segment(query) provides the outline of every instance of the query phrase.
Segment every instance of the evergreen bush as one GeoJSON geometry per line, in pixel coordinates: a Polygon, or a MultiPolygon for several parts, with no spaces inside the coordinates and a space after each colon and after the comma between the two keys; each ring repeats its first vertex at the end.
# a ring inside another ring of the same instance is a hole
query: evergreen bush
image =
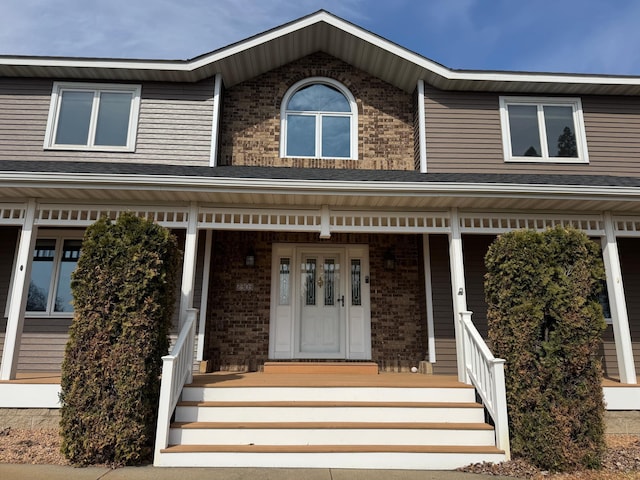
{"type": "Polygon", "coordinates": [[[541,233],[533,231],[515,231],[500,236],[490,247],[485,259],[488,272],[485,279],[485,291],[488,308],[489,339],[495,355],[506,360],[505,376],[512,452],[525,458],[540,468],[555,471],[566,471],[582,467],[599,468],[604,450],[604,405],[601,384],[601,366],[597,354],[605,324],[598,296],[604,275],[599,246],[578,230],[558,227],[541,233]]]}
{"type": "Polygon", "coordinates": [[[168,352],[168,335],[175,303],[175,291],[180,255],[175,238],[168,230],[132,214],[123,214],[114,222],[102,218],[86,230],[77,267],[72,276],[71,286],[74,300],[74,316],[62,366],[61,393],[61,416],[62,452],[73,464],[82,465],[101,463],[116,465],[129,465],[143,462],[151,458],[157,418],[161,356],[168,352]]]}

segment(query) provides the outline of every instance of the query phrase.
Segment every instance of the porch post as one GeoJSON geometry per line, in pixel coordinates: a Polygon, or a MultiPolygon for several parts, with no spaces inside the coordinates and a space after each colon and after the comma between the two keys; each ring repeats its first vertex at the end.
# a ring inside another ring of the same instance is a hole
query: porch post
{"type": "Polygon", "coordinates": [[[450,212],[450,222],[451,232],[449,235],[449,251],[453,302],[454,324],[458,376],[459,382],[470,383],[465,368],[464,353],[464,347],[460,323],[460,313],[467,311],[466,290],[464,268],[462,243],[458,212],[457,208],[452,208],[450,212]]]}
{"type": "Polygon", "coordinates": [[[24,223],[21,230],[17,254],[16,268],[13,274],[12,289],[10,293],[10,302],[2,358],[0,366],[0,380],[10,380],[15,378],[16,374],[22,336],[31,269],[33,253],[38,227],[34,225],[36,208],[36,201],[32,198],[28,203],[24,223]]]}
{"type": "Polygon", "coordinates": [[[191,202],[189,210],[188,223],[185,241],[181,289],[181,294],[179,314],[179,327],[181,328],[186,318],[187,310],[193,307],[193,302],[197,253],[197,240],[198,206],[196,202],[191,202]]]}
{"type": "Polygon", "coordinates": [[[426,310],[427,319],[428,349],[428,360],[431,364],[436,362],[434,325],[433,302],[432,281],[431,274],[430,255],[429,234],[423,234],[423,260],[424,264],[425,286],[426,310]]]}
{"type": "Polygon", "coordinates": [[[205,331],[206,327],[206,315],[208,303],[208,291],[210,272],[211,252],[213,231],[209,229],[210,230],[206,230],[205,247],[201,298],[199,320],[197,339],[196,358],[197,361],[202,361],[204,356],[205,331]]]}
{"type": "Polygon", "coordinates": [[[621,383],[630,384],[636,384],[637,382],[632,347],[627,308],[621,271],[620,262],[612,216],[610,212],[604,212],[605,235],[602,239],[602,249],[606,275],[606,279],[612,320],[618,366],[621,383]]]}

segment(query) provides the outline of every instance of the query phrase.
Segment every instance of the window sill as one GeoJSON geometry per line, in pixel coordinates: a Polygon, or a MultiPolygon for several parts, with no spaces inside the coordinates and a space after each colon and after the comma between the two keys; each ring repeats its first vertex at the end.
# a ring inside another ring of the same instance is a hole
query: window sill
{"type": "Polygon", "coordinates": [[[530,157],[513,157],[509,158],[504,158],[505,163],[525,163],[548,164],[589,164],[589,161],[587,159],[579,158],[552,158],[530,157]]]}
{"type": "Polygon", "coordinates": [[[124,152],[135,153],[135,147],[126,147],[108,146],[92,147],[84,145],[80,146],[66,145],[54,145],[50,146],[45,146],[43,150],[62,151],[68,151],[91,152],[111,152],[120,153],[124,152]]]}

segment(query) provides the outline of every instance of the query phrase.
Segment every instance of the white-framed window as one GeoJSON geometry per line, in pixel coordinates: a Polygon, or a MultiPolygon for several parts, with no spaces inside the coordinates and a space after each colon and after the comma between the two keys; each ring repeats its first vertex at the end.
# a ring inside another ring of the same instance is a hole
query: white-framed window
{"type": "Polygon", "coordinates": [[[73,83],[54,82],[45,139],[45,149],[116,151],[134,151],[136,138],[141,89],[140,85],[73,83]]]}
{"type": "Polygon", "coordinates": [[[500,111],[505,162],[514,162],[588,163],[588,156],[581,100],[577,98],[554,98],[510,97],[500,97],[500,111]]]}
{"type": "Polygon", "coordinates": [[[75,269],[79,258],[82,239],[82,233],[58,232],[47,232],[42,237],[37,239],[33,253],[26,308],[26,316],[71,316],[73,312],[71,289],[71,274],[75,269]]]}
{"type": "Polygon", "coordinates": [[[357,123],[357,107],[354,97],[346,87],[333,79],[322,77],[311,77],[298,82],[291,87],[284,96],[281,107],[281,141],[280,152],[282,157],[345,159],[358,159],[357,123]]]}

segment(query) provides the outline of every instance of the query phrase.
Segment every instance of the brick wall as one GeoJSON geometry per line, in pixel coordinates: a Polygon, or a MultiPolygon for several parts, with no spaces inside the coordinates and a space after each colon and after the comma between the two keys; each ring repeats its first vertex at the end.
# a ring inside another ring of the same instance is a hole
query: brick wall
{"type": "Polygon", "coordinates": [[[257,370],[268,358],[270,305],[271,244],[283,242],[325,244],[370,244],[370,258],[372,335],[372,358],[385,370],[407,370],[425,357],[426,347],[426,322],[423,274],[421,270],[422,261],[419,257],[421,246],[419,236],[351,234],[335,235],[329,240],[317,241],[317,234],[285,234],[262,232],[227,232],[217,231],[214,235],[207,324],[206,359],[212,360],[214,369],[233,370],[257,370]],[[396,259],[396,268],[392,271],[384,270],[384,254],[391,247],[396,259]],[[256,267],[244,267],[245,255],[251,248],[256,252],[256,267]]]}
{"type": "Polygon", "coordinates": [[[414,102],[411,95],[324,53],[319,52],[232,87],[224,92],[220,145],[221,164],[326,168],[383,169],[414,170],[414,141],[413,136],[414,114],[414,102]],[[280,111],[282,98],[290,87],[298,81],[313,76],[327,77],[342,82],[355,97],[358,107],[358,160],[341,160],[286,158],[280,158],[280,111]]]}

